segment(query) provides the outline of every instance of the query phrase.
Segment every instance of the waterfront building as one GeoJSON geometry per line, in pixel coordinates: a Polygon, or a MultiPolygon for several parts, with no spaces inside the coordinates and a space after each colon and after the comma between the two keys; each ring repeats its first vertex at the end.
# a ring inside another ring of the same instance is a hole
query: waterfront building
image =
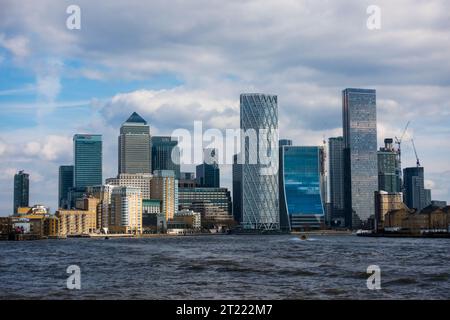
{"type": "Polygon", "coordinates": [[[57,237],[59,234],[59,219],[58,217],[54,215],[50,215],[44,219],[44,231],[43,229],[44,236],[51,237],[57,237]]]}
{"type": "Polygon", "coordinates": [[[154,174],[153,179],[151,185],[151,199],[156,199],[162,201],[162,207],[161,212],[164,214],[166,221],[173,219],[175,213],[178,209],[178,201],[177,197],[178,191],[178,182],[175,178],[174,171],[170,170],[157,170],[152,174],[154,174]]]}
{"type": "Polygon", "coordinates": [[[180,150],[178,146],[178,142],[176,139],[169,136],[153,136],[151,140],[152,147],[151,151],[152,161],[152,171],[161,170],[170,170],[174,171],[175,177],[178,180],[180,177],[180,150]]]}
{"type": "Polygon", "coordinates": [[[218,153],[217,149],[204,149],[204,160],[202,164],[196,166],[196,175],[197,185],[200,187],[205,187],[220,188],[220,171],[218,161],[218,153]]]}
{"type": "Polygon", "coordinates": [[[120,186],[113,189],[111,197],[111,224],[109,229],[113,233],[138,234],[142,234],[143,229],[142,216],[142,196],[140,188],[127,186],[120,186]]]}
{"type": "Polygon", "coordinates": [[[147,173],[136,173],[134,174],[120,174],[115,178],[110,178],[106,179],[106,184],[116,186],[124,186],[137,187],[141,189],[143,199],[148,199],[152,198],[151,195],[151,182],[154,175],[147,173]]]}
{"type": "Polygon", "coordinates": [[[408,167],[403,170],[404,192],[404,203],[411,209],[415,209],[419,211],[426,207],[429,204],[426,198],[427,197],[426,192],[424,186],[424,167],[408,167]]]}
{"type": "Polygon", "coordinates": [[[386,231],[399,231],[411,234],[420,235],[427,232],[433,232],[446,233],[450,232],[449,226],[450,224],[450,207],[448,206],[443,208],[429,207],[426,208],[420,212],[406,208],[391,211],[386,214],[384,229],[386,231]]]}
{"type": "Polygon", "coordinates": [[[29,174],[24,172],[23,169],[16,174],[14,176],[14,201],[13,205],[14,213],[16,214],[17,212],[17,208],[22,207],[28,207],[29,205],[29,174]]]}
{"type": "Polygon", "coordinates": [[[58,232],[59,236],[74,236],[85,235],[90,234],[95,232],[97,228],[96,221],[96,210],[92,210],[60,209],[55,214],[58,219],[59,224],[58,228],[58,232]]]}
{"type": "Polygon", "coordinates": [[[401,190],[400,181],[400,177],[398,174],[398,154],[396,150],[394,150],[393,143],[393,139],[389,138],[384,140],[385,146],[379,149],[377,153],[378,165],[378,183],[380,191],[385,191],[389,193],[400,192],[401,190]]]}
{"type": "Polygon", "coordinates": [[[283,223],[282,228],[288,230],[299,230],[318,229],[324,227],[325,211],[325,205],[324,192],[325,186],[323,178],[324,174],[324,156],[322,147],[312,146],[288,146],[281,146],[280,163],[280,219],[283,223]]]}
{"type": "Polygon", "coordinates": [[[231,215],[232,211],[232,207],[231,196],[230,191],[226,188],[206,188],[197,187],[193,188],[179,188],[179,210],[188,209],[194,210],[193,205],[194,202],[208,202],[221,209],[231,215]]]}
{"type": "Polygon", "coordinates": [[[241,139],[242,175],[242,225],[245,229],[262,230],[279,230],[280,226],[279,204],[278,157],[278,107],[276,95],[256,94],[240,94],[240,127],[244,135],[241,139]],[[262,158],[267,158],[267,163],[263,163],[262,158]]]}
{"type": "Polygon", "coordinates": [[[240,154],[236,154],[233,156],[232,175],[232,211],[234,219],[240,225],[242,221],[242,167],[239,158],[240,154]]]}
{"type": "Polygon", "coordinates": [[[99,229],[105,233],[108,229],[110,224],[111,210],[111,198],[113,189],[117,187],[117,186],[106,184],[107,185],[92,186],[87,188],[87,195],[91,196],[95,198],[99,199],[99,204],[97,207],[97,225],[99,229]]]}
{"type": "Polygon", "coordinates": [[[102,185],[102,135],[81,134],[77,134],[73,136],[74,150],[74,187],[79,190],[84,189],[89,186],[102,185]]]}
{"type": "Polygon", "coordinates": [[[385,217],[388,212],[395,210],[399,210],[405,208],[405,204],[403,202],[403,194],[398,192],[375,191],[375,230],[382,230],[384,227],[385,217]]]}
{"type": "Polygon", "coordinates": [[[184,210],[180,210],[175,214],[174,221],[179,222],[186,224],[188,228],[193,229],[199,231],[201,228],[201,214],[192,210],[186,209],[182,209],[184,210]]]}
{"type": "Polygon", "coordinates": [[[329,174],[330,196],[330,209],[329,207],[330,223],[332,227],[342,227],[345,225],[344,204],[344,188],[345,190],[344,181],[344,141],[343,137],[332,137],[328,139],[329,157],[329,174]]]}
{"type": "Polygon", "coordinates": [[[135,174],[139,173],[150,174],[152,171],[151,166],[152,162],[151,153],[151,143],[150,128],[146,121],[141,116],[134,111],[131,116],[123,123],[120,129],[120,135],[118,139],[119,159],[118,164],[119,168],[118,170],[119,174],[135,174]]]}
{"type": "Polygon", "coordinates": [[[66,209],[70,207],[69,198],[69,193],[70,189],[74,186],[74,165],[65,165],[59,167],[59,178],[58,199],[59,199],[58,203],[58,207],[66,209]]]}
{"type": "Polygon", "coordinates": [[[343,120],[344,158],[344,202],[345,222],[346,226],[355,229],[363,227],[367,224],[369,217],[373,215],[375,209],[374,200],[374,192],[378,190],[377,153],[376,91],[371,89],[355,89],[349,88],[342,91],[343,120]]]}

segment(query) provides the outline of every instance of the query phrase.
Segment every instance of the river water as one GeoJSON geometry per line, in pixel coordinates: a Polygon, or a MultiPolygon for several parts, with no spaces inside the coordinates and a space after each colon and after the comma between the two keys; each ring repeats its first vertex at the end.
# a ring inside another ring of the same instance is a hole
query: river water
{"type": "Polygon", "coordinates": [[[450,239],[416,239],[362,238],[354,236],[311,236],[305,241],[291,235],[215,235],[210,236],[195,236],[135,239],[77,239],[12,242],[0,241],[0,299],[241,299],[450,299],[450,239]],[[381,290],[368,290],[366,283],[369,276],[366,271],[369,265],[378,265],[381,271],[381,290]],[[70,264],[80,267],[81,290],[67,290],[67,268],[70,264]]]}

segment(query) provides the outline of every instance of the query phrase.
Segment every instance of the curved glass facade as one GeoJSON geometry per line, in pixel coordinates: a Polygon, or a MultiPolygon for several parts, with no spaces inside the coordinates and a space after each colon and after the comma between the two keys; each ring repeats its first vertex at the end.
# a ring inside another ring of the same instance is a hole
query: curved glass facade
{"type": "Polygon", "coordinates": [[[318,228],[322,227],[325,213],[323,197],[324,193],[323,174],[323,148],[314,146],[309,147],[291,146],[284,146],[281,153],[282,157],[282,202],[283,200],[281,214],[287,215],[290,229],[301,229],[318,228]]]}

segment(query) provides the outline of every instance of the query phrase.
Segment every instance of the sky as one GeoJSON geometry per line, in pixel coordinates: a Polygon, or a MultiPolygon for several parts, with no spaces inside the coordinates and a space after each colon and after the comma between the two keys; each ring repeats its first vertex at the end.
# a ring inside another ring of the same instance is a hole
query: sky
{"type": "MultiPolygon", "coordinates": [[[[346,87],[372,88],[377,90],[378,143],[381,147],[385,137],[400,136],[407,122],[412,121],[402,144],[403,166],[414,166],[416,161],[410,141],[413,137],[421,163],[425,168],[426,186],[432,189],[432,199],[450,201],[450,6],[447,0],[350,0],[346,1],[306,0],[259,0],[123,1],[0,0],[0,216],[12,214],[14,172],[24,170],[30,174],[30,204],[46,204],[54,211],[57,205],[58,166],[72,164],[72,136],[76,133],[103,134],[103,178],[117,175],[117,137],[121,125],[134,110],[149,122],[152,135],[169,135],[177,128],[193,129],[194,121],[202,121],[203,129],[239,128],[239,93],[258,92],[278,95],[280,137],[292,139],[296,145],[321,145],[324,138],[342,135],[341,92],[346,87]],[[81,8],[81,29],[68,29],[66,8],[74,3],[81,8]],[[371,30],[367,26],[367,7],[373,3],[380,8],[380,29],[371,30]]],[[[221,179],[224,186],[231,187],[231,166],[221,166],[221,179]]]]}

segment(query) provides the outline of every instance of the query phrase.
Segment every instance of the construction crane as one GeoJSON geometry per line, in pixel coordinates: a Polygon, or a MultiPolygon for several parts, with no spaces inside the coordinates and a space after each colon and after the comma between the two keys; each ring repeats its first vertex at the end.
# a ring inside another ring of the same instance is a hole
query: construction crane
{"type": "Polygon", "coordinates": [[[401,167],[401,144],[404,137],[406,133],[410,123],[410,121],[408,121],[404,129],[402,134],[399,139],[396,135],[395,138],[395,143],[396,143],[398,147],[397,146],[398,160],[398,165],[400,169],[401,167]]]}
{"type": "Polygon", "coordinates": [[[420,163],[417,153],[413,138],[411,138],[411,141],[415,155],[416,159],[416,166],[419,167],[421,166],[420,163]]]}

